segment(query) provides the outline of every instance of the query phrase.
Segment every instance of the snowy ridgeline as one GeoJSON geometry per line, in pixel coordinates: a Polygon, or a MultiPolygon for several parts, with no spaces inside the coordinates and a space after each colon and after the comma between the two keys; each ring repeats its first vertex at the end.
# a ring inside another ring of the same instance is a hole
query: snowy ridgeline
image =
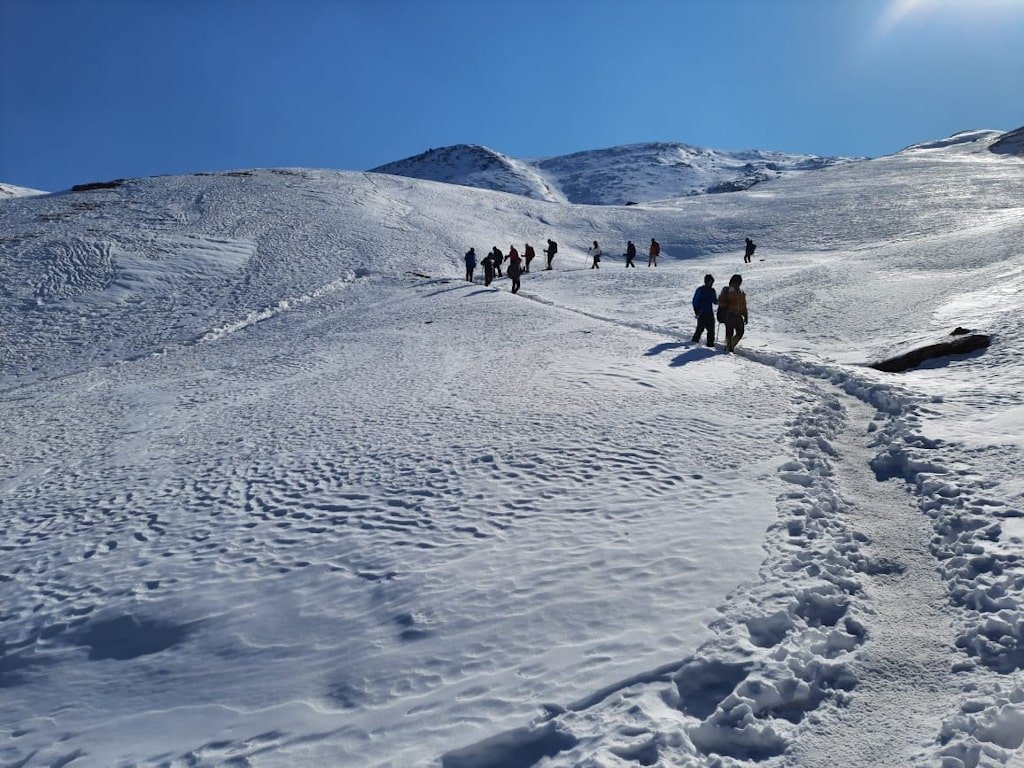
{"type": "Polygon", "coordinates": [[[0,200],[11,198],[37,195],[46,194],[46,193],[38,190],[0,183],[0,200]]]}
{"type": "Polygon", "coordinates": [[[123,180],[72,193],[16,198],[0,203],[0,504],[4,517],[0,574],[0,756],[5,765],[681,766],[1011,765],[1024,739],[1024,459],[1024,366],[1019,359],[1024,299],[1024,165],[1015,135],[973,131],[886,157],[768,181],[747,191],[601,209],[379,174],[282,169],[123,180]],[[743,273],[752,322],[736,356],[691,345],[690,296],[705,274],[743,273]],[[463,252],[551,239],[561,244],[552,271],[525,275],[521,294],[461,280],[463,252]],[[991,334],[990,348],[893,376],[863,365],[944,337],[957,325],[991,334]],[[664,248],[658,267],[624,270],[618,249],[656,236],[664,248]],[[600,270],[587,270],[586,247],[597,238],[608,254],[600,270]],[[743,237],[759,242],[753,264],[742,264],[743,237]]]}
{"type": "Polygon", "coordinates": [[[648,143],[581,152],[564,156],[533,160],[514,159],[486,147],[475,145],[459,145],[429,150],[419,155],[380,166],[372,171],[506,192],[546,201],[606,205],[633,204],[692,195],[740,191],[769,180],[848,163],[856,160],[757,150],[741,151],[716,150],[675,143],[648,143]]]}

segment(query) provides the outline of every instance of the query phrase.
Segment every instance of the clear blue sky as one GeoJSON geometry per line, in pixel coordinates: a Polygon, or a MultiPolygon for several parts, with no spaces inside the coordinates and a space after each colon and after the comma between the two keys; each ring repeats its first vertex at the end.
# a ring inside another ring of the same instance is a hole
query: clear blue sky
{"type": "Polygon", "coordinates": [[[968,128],[1014,129],[1024,123],[1024,0],[0,0],[0,181],[52,191],[91,180],[242,167],[301,166],[362,170],[434,147],[457,143],[481,143],[515,157],[538,157],[641,141],[668,140],[726,149],[773,149],[829,155],[879,155],[968,128]]]}

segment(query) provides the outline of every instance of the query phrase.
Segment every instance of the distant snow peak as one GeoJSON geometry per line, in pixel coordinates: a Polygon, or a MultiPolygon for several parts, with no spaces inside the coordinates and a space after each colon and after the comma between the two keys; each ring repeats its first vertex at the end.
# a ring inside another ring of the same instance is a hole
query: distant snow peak
{"type": "Polygon", "coordinates": [[[484,146],[472,144],[460,144],[439,148],[431,148],[418,155],[374,168],[371,172],[385,173],[510,193],[547,201],[565,201],[536,170],[526,163],[515,160],[501,153],[484,146]]]}
{"type": "Polygon", "coordinates": [[[21,187],[13,185],[0,183],[0,200],[18,197],[26,197],[47,194],[46,192],[34,189],[21,187]]]}
{"type": "Polygon", "coordinates": [[[959,132],[945,138],[914,144],[907,147],[902,151],[933,150],[972,144],[984,141],[991,141],[1001,135],[1001,131],[986,129],[972,129],[959,132]]]}
{"type": "Polygon", "coordinates": [[[822,169],[851,160],[761,150],[725,151],[672,142],[651,142],[577,152],[568,155],[520,161],[480,145],[458,145],[429,150],[419,155],[375,168],[372,172],[387,173],[501,191],[547,201],[602,205],[623,205],[669,198],[744,190],[765,181],[797,173],[822,169]]]}

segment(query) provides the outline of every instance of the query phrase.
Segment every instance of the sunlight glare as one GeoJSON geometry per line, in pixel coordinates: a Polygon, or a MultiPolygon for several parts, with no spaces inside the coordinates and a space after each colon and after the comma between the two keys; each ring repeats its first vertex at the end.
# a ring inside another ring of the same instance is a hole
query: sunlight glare
{"type": "Polygon", "coordinates": [[[909,17],[927,11],[941,10],[946,11],[975,12],[985,9],[1011,8],[1024,11],[1024,0],[891,0],[884,12],[879,23],[879,33],[884,36],[888,34],[909,17]]]}

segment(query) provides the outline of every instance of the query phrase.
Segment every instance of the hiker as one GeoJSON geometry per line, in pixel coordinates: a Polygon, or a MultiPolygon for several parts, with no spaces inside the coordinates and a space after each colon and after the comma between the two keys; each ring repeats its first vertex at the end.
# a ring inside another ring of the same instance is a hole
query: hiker
{"type": "Polygon", "coordinates": [[[745,244],[744,263],[751,263],[751,258],[756,248],[756,244],[750,239],[752,238],[747,237],[745,244]]]}
{"type": "Polygon", "coordinates": [[[550,239],[547,240],[548,245],[547,249],[544,251],[547,256],[547,263],[546,270],[552,270],[552,262],[554,257],[557,252],[558,247],[556,242],[550,239]]]}
{"type": "Polygon", "coordinates": [[[626,268],[632,267],[635,268],[634,259],[636,255],[636,246],[631,240],[627,242],[627,247],[625,255],[626,261],[626,268]]]}
{"type": "Polygon", "coordinates": [[[588,251],[588,255],[592,257],[592,264],[591,269],[599,268],[599,264],[602,256],[602,251],[597,241],[595,240],[592,247],[588,251]]]}
{"type": "Polygon", "coordinates": [[[536,256],[534,248],[528,242],[525,246],[523,257],[525,263],[523,273],[530,273],[530,264],[533,259],[536,256]]]}
{"type": "MultiPolygon", "coordinates": [[[[512,284],[511,293],[518,293],[520,286],[520,278],[522,271],[520,260],[516,252],[516,258],[512,260],[511,253],[509,259],[509,264],[507,268],[507,275],[511,280],[512,284]]],[[[515,254],[515,248],[511,251],[515,254]]]]}
{"type": "Polygon", "coordinates": [[[730,279],[729,285],[723,288],[719,296],[719,313],[725,323],[726,341],[726,352],[732,352],[735,348],[744,334],[745,326],[748,322],[748,312],[745,292],[741,290],[742,276],[735,273],[730,279]]]}
{"type": "Polygon", "coordinates": [[[504,256],[498,247],[494,246],[491,252],[491,257],[495,273],[497,277],[502,277],[503,275],[501,268],[502,261],[504,260],[504,256]]]}
{"type": "Polygon", "coordinates": [[[521,270],[520,255],[514,245],[510,244],[510,249],[507,258],[509,262],[509,269],[513,263],[514,263],[520,267],[519,271],[521,275],[521,270]]]}
{"type": "Polygon", "coordinates": [[[649,250],[649,255],[648,268],[652,265],[656,267],[657,265],[657,258],[660,253],[660,245],[656,239],[652,238],[649,250]]]}
{"type": "Polygon", "coordinates": [[[706,347],[714,347],[715,327],[716,320],[714,306],[719,302],[713,286],[714,278],[711,274],[706,274],[704,278],[704,284],[696,289],[692,300],[692,304],[697,323],[697,327],[692,339],[693,343],[699,343],[702,332],[706,331],[706,347]]]}
{"type": "Polygon", "coordinates": [[[484,269],[484,279],[485,277],[484,285],[489,286],[494,278],[494,267],[493,254],[490,254],[483,259],[481,263],[484,269]]]}
{"type": "Polygon", "coordinates": [[[469,251],[465,254],[466,280],[473,283],[473,274],[477,264],[475,249],[471,247],[469,251]]]}

